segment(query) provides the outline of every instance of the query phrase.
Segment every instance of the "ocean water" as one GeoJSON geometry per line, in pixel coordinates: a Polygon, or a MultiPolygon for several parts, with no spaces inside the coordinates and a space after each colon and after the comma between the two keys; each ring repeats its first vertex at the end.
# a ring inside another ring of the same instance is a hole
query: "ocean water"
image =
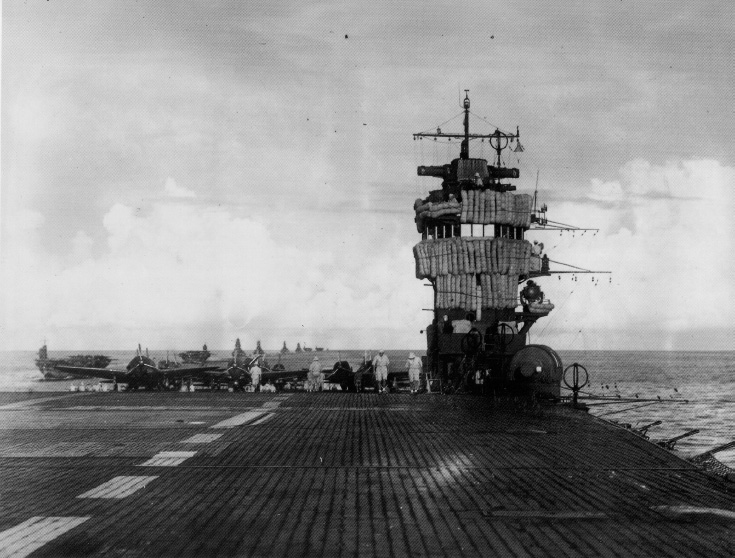
{"type": "MultiPolygon", "coordinates": [[[[609,400],[584,400],[590,407],[590,412],[605,419],[630,424],[635,428],[660,420],[662,424],[648,430],[650,438],[656,440],[669,439],[694,429],[700,429],[699,433],[677,442],[676,450],[684,456],[692,456],[708,450],[715,446],[735,440],[735,352],[617,351],[559,351],[565,368],[576,361],[589,371],[590,383],[583,390],[582,395],[611,398],[617,397],[635,399],[655,399],[655,402],[639,402],[613,403],[609,400]]],[[[715,455],[719,460],[735,469],[735,448],[715,455]]]]}
{"type": "MultiPolygon", "coordinates": [[[[580,396],[590,407],[590,412],[605,419],[640,426],[659,420],[663,423],[649,430],[650,437],[655,440],[668,439],[693,429],[700,429],[699,433],[679,441],[675,449],[684,456],[691,456],[735,439],[735,352],[560,351],[564,367],[576,362],[588,369],[590,380],[580,396]],[[616,402],[617,397],[634,399],[652,399],[656,401],[616,402]]],[[[0,353],[0,391],[67,391],[72,381],[44,381],[34,362],[36,356],[33,351],[11,351],[0,353]]],[[[87,354],[105,354],[116,359],[109,367],[123,368],[133,356],[131,351],[95,351],[87,354]]],[[[335,354],[351,362],[362,358],[364,351],[329,351],[329,353],[313,353],[326,361],[335,354]]],[[[735,449],[717,454],[717,459],[735,469],[735,449]]],[[[409,351],[387,351],[393,362],[402,362],[409,351]]],[[[83,351],[53,351],[50,358],[63,358],[83,351]]],[[[227,359],[231,351],[213,351],[210,360],[227,359]]],[[[150,356],[158,359],[166,357],[166,351],[151,351],[150,356]]]]}

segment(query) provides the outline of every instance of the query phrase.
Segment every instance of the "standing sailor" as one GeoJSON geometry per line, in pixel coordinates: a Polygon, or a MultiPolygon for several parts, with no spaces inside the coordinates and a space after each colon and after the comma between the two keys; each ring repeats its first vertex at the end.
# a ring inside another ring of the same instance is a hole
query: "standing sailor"
{"type": "Polygon", "coordinates": [[[384,350],[380,350],[379,355],[374,358],[373,365],[375,380],[378,386],[380,392],[385,393],[387,390],[386,384],[387,380],[389,360],[384,350]]]}
{"type": "Polygon", "coordinates": [[[321,365],[317,356],[315,356],[309,368],[308,377],[307,391],[319,391],[321,387],[321,365]]]}
{"type": "Polygon", "coordinates": [[[410,391],[412,395],[418,393],[420,381],[420,375],[422,371],[422,363],[421,359],[417,358],[413,352],[411,352],[406,363],[406,368],[408,372],[410,384],[410,391]]]}
{"type": "Polygon", "coordinates": [[[258,362],[257,358],[249,370],[251,378],[251,383],[255,391],[259,391],[259,385],[261,380],[262,372],[261,368],[258,366],[258,362]]]}

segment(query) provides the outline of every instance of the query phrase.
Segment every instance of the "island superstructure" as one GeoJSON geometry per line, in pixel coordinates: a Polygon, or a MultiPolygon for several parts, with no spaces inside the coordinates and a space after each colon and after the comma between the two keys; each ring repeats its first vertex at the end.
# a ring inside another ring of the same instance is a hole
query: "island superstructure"
{"type": "Polygon", "coordinates": [[[427,355],[429,376],[454,389],[461,386],[497,392],[532,391],[558,397],[563,370],[561,357],[549,346],[527,343],[528,332],[537,320],[548,315],[553,308],[533,278],[549,275],[548,260],[525,236],[532,224],[545,218],[534,208],[534,196],[515,193],[516,187],[508,181],[519,178],[519,169],[503,166],[502,154],[505,149],[522,150],[518,128],[515,133],[496,130],[488,135],[469,132],[470,100],[467,92],[464,101],[464,133],[450,133],[440,130],[414,134],[414,139],[420,141],[426,138],[461,138],[460,157],[440,166],[418,166],[418,176],[442,178],[441,189],[429,191],[429,196],[414,203],[416,227],[422,239],[414,248],[417,278],[429,280],[434,290],[433,321],[427,328],[427,355]],[[496,155],[492,165],[486,159],[470,157],[470,140],[488,141],[496,155]]]}

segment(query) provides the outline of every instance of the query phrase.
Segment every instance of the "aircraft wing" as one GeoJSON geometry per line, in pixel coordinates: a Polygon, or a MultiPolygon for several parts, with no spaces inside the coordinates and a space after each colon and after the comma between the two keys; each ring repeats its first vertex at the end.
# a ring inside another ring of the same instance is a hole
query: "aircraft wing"
{"type": "Polygon", "coordinates": [[[187,378],[191,376],[202,376],[208,374],[218,374],[221,372],[225,372],[218,366],[204,366],[202,367],[192,367],[168,369],[161,371],[165,377],[174,379],[183,378],[187,378]]]}
{"type": "Polygon", "coordinates": [[[80,367],[61,365],[57,365],[55,369],[80,378],[87,378],[118,379],[123,380],[126,376],[128,371],[117,370],[113,370],[106,368],[80,367]]]}
{"type": "Polygon", "coordinates": [[[275,381],[281,380],[282,381],[297,381],[306,379],[308,375],[308,369],[292,370],[279,370],[263,369],[261,379],[261,383],[268,380],[275,381]]]}
{"type": "Polygon", "coordinates": [[[211,370],[201,370],[200,372],[205,375],[207,376],[228,377],[230,376],[229,369],[225,369],[217,368],[219,369],[211,370]]]}

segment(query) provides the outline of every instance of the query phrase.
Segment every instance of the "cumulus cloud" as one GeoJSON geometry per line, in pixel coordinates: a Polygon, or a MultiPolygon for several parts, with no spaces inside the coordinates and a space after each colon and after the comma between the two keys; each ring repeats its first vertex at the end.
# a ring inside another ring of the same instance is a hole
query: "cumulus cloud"
{"type": "MultiPolygon", "coordinates": [[[[248,345],[261,338],[265,347],[278,347],[285,338],[292,347],[298,341],[330,347],[373,346],[378,343],[390,346],[421,346],[419,330],[427,319],[421,312],[423,291],[413,274],[412,239],[382,243],[378,252],[373,245],[374,237],[361,231],[364,225],[347,216],[330,218],[330,236],[341,235],[352,240],[336,244],[310,242],[309,231],[323,230],[326,220],[295,214],[280,214],[277,220],[237,213],[234,209],[162,199],[141,210],[119,203],[109,208],[102,221],[108,238],[103,253],[92,258],[90,240],[82,231],[74,239],[72,251],[79,257],[64,264],[47,261],[45,266],[31,265],[8,276],[9,298],[26,299],[39,289],[33,311],[21,306],[4,322],[6,336],[12,341],[54,337],[58,346],[134,347],[139,341],[152,347],[196,346],[205,341],[216,347],[226,347],[238,336],[248,345]],[[276,221],[279,235],[272,234],[276,221]]],[[[36,264],[46,258],[42,250],[33,252],[36,264]]]]}
{"type": "Polygon", "coordinates": [[[94,240],[84,231],[78,231],[72,239],[72,258],[75,260],[84,260],[92,257],[92,248],[94,244],[94,240]]]}
{"type": "Polygon", "coordinates": [[[587,199],[555,204],[550,209],[554,219],[582,226],[600,227],[600,234],[555,235],[546,245],[550,258],[594,270],[611,270],[612,276],[597,275],[595,284],[589,275],[579,275],[575,283],[565,276],[545,280],[547,295],[553,295],[558,308],[549,319],[549,325],[538,323],[559,341],[568,343],[575,337],[577,345],[585,339],[580,330],[595,331],[599,339],[583,341],[594,347],[630,348],[631,342],[639,348],[679,348],[685,333],[697,331],[732,332],[730,316],[735,308],[732,277],[734,273],[732,208],[735,185],[735,170],[712,160],[680,161],[657,165],[637,159],[625,165],[616,179],[606,181],[594,179],[587,199]],[[612,202],[602,205],[586,203],[588,199],[612,202]]]}

